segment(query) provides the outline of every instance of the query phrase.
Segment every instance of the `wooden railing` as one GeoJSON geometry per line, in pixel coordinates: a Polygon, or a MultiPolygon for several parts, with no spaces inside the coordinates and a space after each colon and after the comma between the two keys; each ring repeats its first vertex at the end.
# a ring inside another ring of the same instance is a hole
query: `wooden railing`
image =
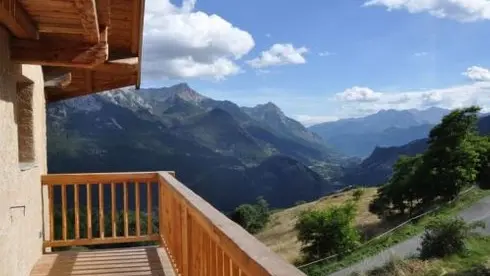
{"type": "Polygon", "coordinates": [[[157,198],[158,184],[156,173],[108,173],[106,174],[54,174],[42,176],[42,184],[48,186],[49,224],[50,234],[45,236],[44,247],[78,246],[118,243],[160,241],[159,231],[155,231],[154,214],[158,215],[159,211],[157,198]],[[141,230],[142,221],[147,225],[141,230]],[[145,206],[141,206],[141,201],[146,202],[145,206]],[[146,221],[140,219],[146,216],[146,221]],[[133,206],[129,208],[130,201],[133,206]]]}
{"type": "Polygon", "coordinates": [[[42,177],[42,184],[48,186],[49,196],[49,236],[44,243],[45,247],[84,245],[152,241],[158,242],[167,252],[176,273],[183,276],[205,275],[210,276],[254,276],[271,275],[298,276],[304,274],[281,258],[243,229],[225,216],[177,180],[172,172],[151,172],[147,173],[74,174],[48,175],[42,177]],[[118,229],[118,212],[122,209],[123,229],[118,229]],[[135,215],[131,226],[128,217],[131,212],[135,215]],[[81,208],[87,210],[82,223],[81,208]],[[130,193],[134,196],[133,202],[128,200],[130,193]],[[98,227],[93,228],[94,220],[98,221],[98,227]],[[146,227],[141,228],[141,223],[146,221],[146,227]],[[140,206],[143,200],[145,207],[140,206]]]}

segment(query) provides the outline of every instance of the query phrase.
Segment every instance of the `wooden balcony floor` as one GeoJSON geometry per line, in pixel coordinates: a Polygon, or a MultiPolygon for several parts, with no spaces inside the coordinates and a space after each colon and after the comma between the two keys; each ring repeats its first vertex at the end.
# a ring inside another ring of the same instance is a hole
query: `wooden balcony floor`
{"type": "Polygon", "coordinates": [[[131,247],[120,249],[98,250],[83,251],[77,252],[71,251],[59,252],[44,254],[34,267],[30,275],[33,276],[63,276],[67,275],[100,276],[117,276],[121,275],[132,276],[174,276],[172,268],[164,249],[156,247],[131,247]]]}

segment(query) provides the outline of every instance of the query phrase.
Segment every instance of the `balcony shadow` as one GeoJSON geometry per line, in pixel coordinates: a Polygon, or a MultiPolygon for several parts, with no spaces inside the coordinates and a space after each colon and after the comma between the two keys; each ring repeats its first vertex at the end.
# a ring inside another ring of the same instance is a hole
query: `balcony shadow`
{"type": "Polygon", "coordinates": [[[156,247],[130,247],[132,248],[116,249],[94,250],[78,252],[69,252],[71,251],[43,255],[36,265],[31,273],[31,276],[53,276],[76,275],[84,276],[99,275],[111,276],[122,275],[163,276],[170,276],[165,274],[163,265],[156,247]]]}

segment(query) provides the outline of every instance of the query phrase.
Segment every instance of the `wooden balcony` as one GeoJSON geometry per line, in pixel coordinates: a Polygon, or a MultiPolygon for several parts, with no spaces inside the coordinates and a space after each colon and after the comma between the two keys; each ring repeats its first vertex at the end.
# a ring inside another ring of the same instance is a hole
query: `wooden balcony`
{"type": "Polygon", "coordinates": [[[124,275],[243,276],[280,275],[295,276],[304,274],[288,263],[177,180],[172,172],[144,172],[140,173],[76,174],[44,175],[41,184],[47,186],[48,196],[48,222],[50,231],[44,235],[44,247],[48,253],[44,254],[32,271],[31,276],[61,275],[124,275]],[[81,251],[55,251],[59,247],[73,246],[96,247],[117,247],[125,244],[124,248],[92,249],[81,251]]]}

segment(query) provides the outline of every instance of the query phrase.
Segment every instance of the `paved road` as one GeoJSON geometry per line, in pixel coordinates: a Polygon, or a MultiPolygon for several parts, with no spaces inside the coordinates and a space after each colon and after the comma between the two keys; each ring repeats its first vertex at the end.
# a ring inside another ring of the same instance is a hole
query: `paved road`
{"type": "MultiPolygon", "coordinates": [[[[354,272],[364,272],[383,265],[394,256],[401,258],[406,258],[417,254],[417,249],[420,245],[421,239],[421,234],[408,240],[393,246],[381,252],[377,255],[370,257],[351,266],[331,274],[329,276],[347,276],[354,272]]],[[[481,220],[486,223],[486,228],[480,231],[490,236],[490,196],[482,199],[467,209],[463,210],[459,214],[465,221],[470,222],[481,220]]]]}

